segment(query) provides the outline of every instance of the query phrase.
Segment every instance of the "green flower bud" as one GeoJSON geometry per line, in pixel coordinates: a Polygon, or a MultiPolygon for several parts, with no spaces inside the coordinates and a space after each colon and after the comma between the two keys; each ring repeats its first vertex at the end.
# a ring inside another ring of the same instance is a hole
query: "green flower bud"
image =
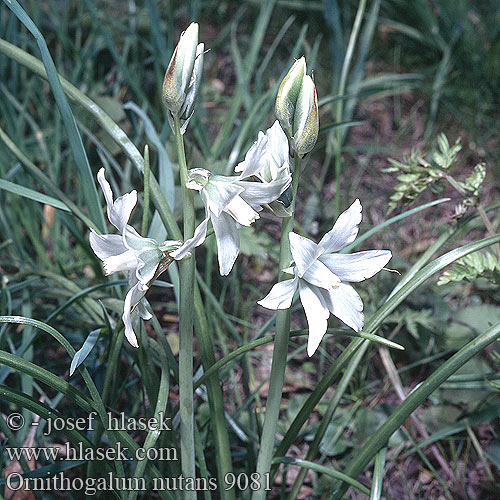
{"type": "Polygon", "coordinates": [[[293,123],[297,100],[299,95],[303,80],[306,73],[306,65],[305,58],[303,57],[296,61],[282,81],[279,88],[275,104],[275,114],[281,125],[285,130],[289,129],[293,123]]]}
{"type": "Polygon", "coordinates": [[[307,74],[303,80],[299,95],[297,100],[293,123],[293,144],[295,152],[302,157],[312,150],[318,138],[319,126],[319,120],[317,96],[315,85],[311,77],[307,74]]]}
{"type": "Polygon", "coordinates": [[[163,85],[162,94],[163,101],[168,110],[174,113],[178,113],[181,109],[186,99],[186,95],[191,82],[196,58],[198,43],[198,23],[192,23],[181,35],[178,43],[165,74],[163,85]]]}

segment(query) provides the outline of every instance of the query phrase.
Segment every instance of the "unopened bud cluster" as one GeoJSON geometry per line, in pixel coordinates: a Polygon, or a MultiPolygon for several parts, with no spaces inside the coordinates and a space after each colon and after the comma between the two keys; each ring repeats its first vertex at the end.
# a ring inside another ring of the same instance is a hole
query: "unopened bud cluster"
{"type": "Polygon", "coordinates": [[[305,58],[301,57],[294,64],[283,80],[279,88],[275,104],[275,113],[281,125],[291,136],[293,149],[301,158],[312,150],[318,138],[319,126],[319,120],[317,96],[315,85],[311,77],[306,74],[306,65],[305,58]]]}

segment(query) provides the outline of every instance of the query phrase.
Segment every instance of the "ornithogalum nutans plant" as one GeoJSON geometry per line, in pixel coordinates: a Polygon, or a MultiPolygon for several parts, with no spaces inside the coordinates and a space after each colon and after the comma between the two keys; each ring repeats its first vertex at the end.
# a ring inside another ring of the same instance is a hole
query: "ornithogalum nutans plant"
{"type": "MultiPolygon", "coordinates": [[[[371,277],[384,267],[391,257],[391,251],[375,250],[346,255],[338,253],[355,239],[361,219],[361,204],[357,199],[317,244],[294,231],[295,207],[299,205],[298,190],[304,163],[316,144],[319,133],[319,116],[317,92],[312,77],[307,74],[305,57],[301,57],[293,65],[279,87],[274,107],[276,119],[270,127],[260,132],[230,176],[222,175],[208,163],[201,166],[188,164],[184,146],[184,137],[189,122],[196,110],[196,102],[202,80],[205,45],[198,42],[199,26],[194,22],[181,35],[164,76],[162,95],[168,121],[174,134],[179,168],[182,196],[183,236],[180,230],[174,231],[175,239],[161,242],[140,235],[129,222],[137,202],[136,190],[115,199],[102,168],[97,176],[106,200],[108,219],[117,228],[117,234],[90,233],[91,248],[102,261],[106,275],[119,271],[128,272],[129,289],[125,297],[122,317],[126,339],[138,348],[137,321],[150,319],[153,313],[144,295],[161,273],[176,261],[179,266],[179,389],[181,460],[184,477],[195,477],[197,473],[194,442],[195,408],[193,404],[193,333],[195,318],[204,362],[215,362],[213,341],[203,325],[203,313],[196,286],[196,248],[205,243],[211,227],[215,236],[220,274],[224,277],[231,272],[240,250],[240,228],[256,224],[258,232],[261,215],[266,209],[281,222],[280,255],[277,282],[259,305],[277,310],[276,333],[268,396],[256,471],[260,487],[254,489],[252,500],[264,500],[271,466],[287,356],[290,327],[290,308],[297,290],[310,327],[307,348],[309,356],[313,355],[326,332],[328,319],[331,313],[357,332],[363,328],[364,321],[362,300],[350,284],[371,277]],[[194,197],[198,192],[205,212],[197,225],[194,197]]],[[[220,480],[233,470],[219,376],[215,372],[209,380],[209,405],[215,431],[217,474],[220,480]]],[[[197,492],[187,492],[186,500],[195,500],[197,492]]],[[[223,498],[234,500],[234,492],[226,491],[223,498]]]]}

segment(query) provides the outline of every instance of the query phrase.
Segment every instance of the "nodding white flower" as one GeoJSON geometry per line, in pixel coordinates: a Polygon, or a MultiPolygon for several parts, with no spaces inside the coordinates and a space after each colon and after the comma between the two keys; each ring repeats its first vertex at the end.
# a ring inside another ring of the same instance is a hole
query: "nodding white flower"
{"type": "Polygon", "coordinates": [[[363,305],[361,298],[349,283],[362,281],[373,276],[385,266],[392,256],[389,250],[374,250],[348,254],[335,253],[354,241],[358,232],[358,226],[361,221],[362,206],[357,199],[351,207],[340,215],[332,229],[326,233],[318,244],[309,239],[291,232],[289,237],[294,266],[284,272],[294,275],[292,279],[281,281],[274,285],[268,295],[257,303],[269,309],[286,309],[291,306],[294,294],[298,289],[309,327],[307,352],[310,357],[315,352],[327,330],[327,321],[331,313],[357,332],[361,330],[364,324],[363,305]]]}
{"type": "MultiPolygon", "coordinates": [[[[241,180],[251,175],[256,175],[257,169],[245,169],[241,176],[231,177],[216,175],[202,168],[195,168],[188,171],[187,188],[199,191],[205,207],[206,217],[196,231],[193,239],[201,243],[205,238],[209,219],[211,220],[217,241],[218,255],[220,274],[224,276],[230,272],[239,253],[240,243],[238,231],[241,226],[250,226],[258,217],[263,205],[276,200],[291,182],[291,174],[283,176],[269,182],[253,182],[241,180]]],[[[189,244],[191,240],[187,240],[185,244],[189,244]]]]}
{"type": "MultiPolygon", "coordinates": [[[[235,172],[240,173],[241,178],[247,178],[253,176],[265,184],[283,179],[291,179],[292,168],[289,162],[289,145],[287,137],[278,120],[276,120],[272,127],[268,128],[265,134],[260,130],[257,140],[248,151],[243,162],[239,163],[235,168],[235,172]]],[[[288,191],[284,191],[278,199],[270,203],[269,207],[277,216],[286,217],[291,215],[289,208],[291,200],[288,195],[288,191]]]]}
{"type": "Polygon", "coordinates": [[[141,318],[147,320],[151,318],[150,307],[144,296],[156,277],[163,272],[174,259],[182,259],[200,240],[193,239],[183,245],[181,241],[166,241],[160,245],[155,239],[141,237],[133,227],[128,224],[132,212],[137,202],[137,192],[134,190],[114,200],[110,185],[105,177],[105,168],[98,171],[97,179],[103,191],[107,207],[108,220],[116,227],[120,234],[109,234],[101,235],[92,230],[89,238],[91,247],[99,259],[103,261],[103,267],[106,275],[119,271],[128,272],[129,290],[125,298],[124,309],[122,318],[125,326],[125,336],[132,346],[138,347],[137,338],[132,327],[132,311],[136,310],[141,318]]]}

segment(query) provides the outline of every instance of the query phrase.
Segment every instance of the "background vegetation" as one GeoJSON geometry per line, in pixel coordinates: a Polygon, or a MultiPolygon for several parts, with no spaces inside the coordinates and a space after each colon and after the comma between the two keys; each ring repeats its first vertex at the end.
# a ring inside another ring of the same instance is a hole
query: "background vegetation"
{"type": "MultiPolygon", "coordinates": [[[[192,20],[200,22],[200,38],[207,48],[202,96],[186,137],[189,165],[229,175],[258,134],[273,124],[272,108],[278,84],[295,58],[305,54],[319,92],[321,133],[299,191],[296,228],[314,237],[330,228],[335,217],[358,197],[365,207],[361,233],[407,210],[444,197],[453,198],[393,223],[372,235],[365,248],[390,248],[395,256],[389,265],[403,274],[419,269],[432,257],[488,235],[480,211],[488,213],[489,233],[498,233],[500,52],[500,5],[495,0],[331,0],[139,2],[67,1],[24,1],[22,5],[42,34],[59,74],[93,101],[123,128],[140,152],[149,144],[152,169],[178,218],[181,204],[172,180],[178,177],[174,146],[160,94],[164,71],[181,30],[192,20]],[[472,178],[477,164],[485,164],[485,178],[472,178]],[[448,177],[431,178],[431,171],[447,172],[448,177]],[[462,151],[449,151],[460,137],[462,151]],[[445,165],[438,160],[441,154],[451,160],[445,165]]],[[[142,178],[128,146],[112,139],[103,118],[75,92],[68,94],[82,143],[68,124],[72,119],[41,74],[43,66],[14,51],[9,43],[40,59],[44,49],[4,2],[0,9],[0,293],[0,391],[4,415],[19,407],[27,420],[51,409],[66,417],[79,416],[92,409],[95,385],[99,405],[135,416],[152,415],[160,386],[168,395],[168,415],[173,414],[178,395],[175,357],[178,353],[177,274],[174,266],[164,278],[175,287],[155,286],[148,295],[158,317],[145,327],[139,352],[122,343],[117,332],[125,281],[105,278],[88,242],[87,218],[102,226],[102,205],[90,184],[100,166],[105,166],[116,193],[142,187],[142,178]],[[100,333],[82,371],[69,376],[71,359],[65,347],[79,348],[96,328],[100,333]],[[170,345],[169,384],[157,375],[166,364],[156,346],[170,345]],[[51,326],[11,320],[7,316],[33,318],[51,326]]],[[[383,321],[377,333],[406,347],[402,353],[371,344],[336,405],[334,419],[331,410],[337,379],[293,439],[287,455],[343,471],[405,396],[464,344],[500,321],[498,249],[492,247],[454,268],[437,284],[442,271],[421,286],[383,321]],[[304,453],[319,438],[313,457],[304,453]]],[[[497,342],[453,374],[392,436],[383,454],[357,478],[367,488],[381,476],[386,499],[441,498],[499,499],[500,459],[499,427],[500,353],[497,342]]],[[[273,315],[255,304],[276,280],[278,219],[264,215],[257,229],[242,230],[242,254],[229,278],[218,277],[214,240],[199,252],[200,285],[219,360],[251,342],[262,345],[228,361],[221,370],[235,472],[253,471],[270,367],[271,343],[273,315]]],[[[304,338],[292,337],[279,433],[286,436],[301,406],[348,345],[344,336],[331,335],[312,359],[306,358],[304,338]]],[[[329,498],[337,480],[313,467],[297,480],[298,466],[281,466],[271,498],[285,498],[292,487],[296,498],[329,498]]],[[[196,392],[199,470],[215,474],[210,416],[202,383],[196,392]]],[[[402,278],[386,271],[359,288],[369,317],[402,278]]],[[[19,445],[29,437],[27,427],[13,434],[1,418],[2,444],[19,445]]],[[[68,475],[93,474],[92,465],[63,462],[68,475]]],[[[149,234],[163,240],[166,234],[157,215],[150,214],[149,234]]],[[[43,419],[35,438],[38,446],[50,446],[55,436],[43,437],[43,419]]],[[[157,462],[163,476],[178,474],[175,463],[157,462]]],[[[302,312],[292,313],[293,331],[307,327],[302,312]]],[[[163,433],[159,446],[176,446],[173,433],[163,433]]],[[[366,494],[352,488],[347,498],[366,498],[366,494]]],[[[37,464],[55,472],[56,465],[41,461],[37,464]]],[[[82,438],[99,442],[100,432],[82,438]]],[[[132,439],[143,443],[140,431],[132,439]]],[[[36,498],[54,498],[50,492],[36,498]]],[[[195,346],[196,369],[200,358],[195,346]]]]}

